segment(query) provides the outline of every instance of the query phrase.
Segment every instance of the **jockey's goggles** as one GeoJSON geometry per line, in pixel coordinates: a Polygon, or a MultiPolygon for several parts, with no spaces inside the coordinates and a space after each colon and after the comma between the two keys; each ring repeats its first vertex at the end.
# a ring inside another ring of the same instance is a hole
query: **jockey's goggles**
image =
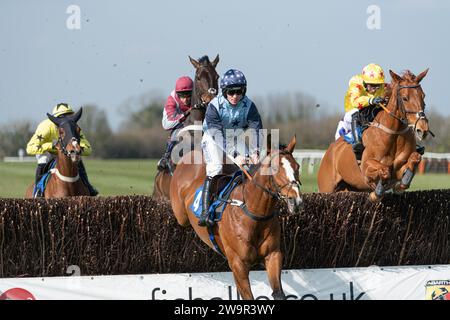
{"type": "Polygon", "coordinates": [[[181,98],[187,98],[192,96],[192,91],[180,91],[182,92],[177,92],[177,95],[181,98]]]}

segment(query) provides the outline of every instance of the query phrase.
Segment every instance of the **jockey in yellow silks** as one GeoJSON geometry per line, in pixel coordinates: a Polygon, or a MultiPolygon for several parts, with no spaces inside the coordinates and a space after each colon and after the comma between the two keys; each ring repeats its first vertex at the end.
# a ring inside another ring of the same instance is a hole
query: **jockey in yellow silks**
{"type": "MultiPolygon", "coordinates": [[[[57,125],[49,119],[44,119],[38,126],[30,141],[28,142],[26,150],[28,154],[36,156],[38,164],[36,171],[35,183],[37,185],[42,177],[45,173],[46,165],[56,157],[57,150],[55,145],[59,138],[59,135],[57,125]]],[[[74,114],[74,112],[70,105],[64,103],[60,103],[53,108],[52,115],[59,118],[74,114]]],[[[92,196],[98,194],[97,190],[90,184],[82,160],[79,163],[79,174],[84,183],[88,188],[92,196]]],[[[82,131],[80,131],[80,146],[82,151],[81,156],[89,156],[92,150],[89,142],[86,138],[82,131]]],[[[33,196],[42,196],[40,193],[33,196]]]]}
{"type": "Polygon", "coordinates": [[[364,147],[362,144],[361,138],[358,133],[360,124],[359,111],[369,106],[377,105],[384,101],[384,96],[386,87],[384,73],[383,69],[377,64],[371,63],[363,68],[362,73],[352,77],[349,82],[349,86],[344,99],[345,113],[344,117],[339,123],[335,136],[336,140],[341,136],[351,131],[353,135],[354,141],[352,147],[356,155],[360,159],[364,147]]]}

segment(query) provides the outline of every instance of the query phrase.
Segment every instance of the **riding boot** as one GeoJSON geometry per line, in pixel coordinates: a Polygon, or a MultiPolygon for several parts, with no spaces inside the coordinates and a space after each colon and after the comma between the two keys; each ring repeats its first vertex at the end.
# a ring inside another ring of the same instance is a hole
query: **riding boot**
{"type": "Polygon", "coordinates": [[[210,188],[212,177],[208,176],[207,176],[205,180],[203,190],[202,207],[202,211],[198,224],[200,226],[212,226],[214,223],[214,221],[211,221],[209,217],[210,195],[210,188]]]}
{"type": "MultiPolygon", "coordinates": [[[[37,186],[43,176],[44,176],[45,172],[46,163],[41,163],[43,164],[38,164],[37,169],[36,167],[35,185],[36,186],[37,186]]],[[[34,196],[35,197],[43,197],[42,191],[40,189],[36,188],[36,192],[34,196]]]]}
{"type": "Polygon", "coordinates": [[[159,161],[157,165],[157,167],[159,171],[163,171],[167,169],[169,169],[170,160],[171,152],[175,143],[174,141],[168,141],[166,145],[166,149],[163,156],[162,157],[159,161]]]}
{"type": "Polygon", "coordinates": [[[90,196],[94,196],[98,195],[98,191],[92,186],[88,179],[87,173],[83,163],[84,162],[80,161],[78,167],[79,175],[82,181],[86,187],[87,187],[90,194],[90,196]]]}
{"type": "Polygon", "coordinates": [[[361,160],[363,149],[364,151],[364,146],[362,143],[361,137],[359,135],[358,129],[360,125],[359,114],[359,112],[355,112],[352,116],[351,125],[352,132],[354,140],[353,145],[352,143],[352,148],[355,154],[357,160],[361,160]]]}

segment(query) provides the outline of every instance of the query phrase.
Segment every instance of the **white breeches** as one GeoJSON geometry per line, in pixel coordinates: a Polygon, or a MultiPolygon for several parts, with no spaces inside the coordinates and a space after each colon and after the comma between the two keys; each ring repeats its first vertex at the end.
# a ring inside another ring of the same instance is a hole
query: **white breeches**
{"type": "Polygon", "coordinates": [[[43,153],[45,154],[40,154],[36,155],[36,157],[38,164],[45,164],[49,162],[50,161],[55,158],[55,155],[52,154],[48,152],[43,153]]]}
{"type": "MultiPolygon", "coordinates": [[[[206,165],[206,172],[207,176],[213,177],[222,172],[224,161],[224,152],[225,152],[222,141],[216,142],[212,136],[208,134],[204,134],[202,140],[202,148],[205,161],[206,165]]],[[[235,144],[227,144],[227,154],[231,157],[235,152],[239,156],[248,156],[249,150],[245,143],[244,139],[237,138],[235,141],[235,144]]],[[[233,163],[229,158],[225,158],[226,163],[233,163]]]]}
{"type": "Polygon", "coordinates": [[[359,110],[355,108],[345,113],[345,114],[342,120],[339,121],[335,135],[335,139],[337,140],[341,135],[344,135],[351,131],[351,125],[352,115],[356,112],[360,111],[359,110]]]}

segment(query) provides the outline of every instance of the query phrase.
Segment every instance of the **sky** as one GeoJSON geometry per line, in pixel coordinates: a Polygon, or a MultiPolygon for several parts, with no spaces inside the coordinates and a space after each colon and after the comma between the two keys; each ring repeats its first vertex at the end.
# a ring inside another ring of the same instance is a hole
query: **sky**
{"type": "Polygon", "coordinates": [[[106,111],[112,127],[116,128],[124,118],[123,105],[131,101],[139,108],[139,98],[155,92],[164,97],[170,93],[178,77],[184,75],[194,76],[194,69],[187,56],[198,58],[206,54],[212,59],[219,53],[220,59],[217,69],[220,75],[230,68],[237,68],[245,73],[248,83],[248,97],[293,92],[302,92],[315,97],[318,103],[332,110],[343,112],[343,102],[349,79],[369,63],[379,63],[388,74],[389,68],[397,72],[408,69],[417,74],[429,67],[430,71],[422,83],[428,109],[450,116],[449,94],[450,52],[450,0],[404,0],[282,1],[248,0],[208,1],[204,0],[184,1],[133,1],[43,0],[37,1],[15,0],[1,0],[0,5],[0,125],[22,120],[41,121],[57,102],[68,102],[76,109],[83,105],[94,104],[106,111]],[[67,11],[72,4],[79,8],[79,28],[67,28],[77,21],[73,11],[67,11]]]}

